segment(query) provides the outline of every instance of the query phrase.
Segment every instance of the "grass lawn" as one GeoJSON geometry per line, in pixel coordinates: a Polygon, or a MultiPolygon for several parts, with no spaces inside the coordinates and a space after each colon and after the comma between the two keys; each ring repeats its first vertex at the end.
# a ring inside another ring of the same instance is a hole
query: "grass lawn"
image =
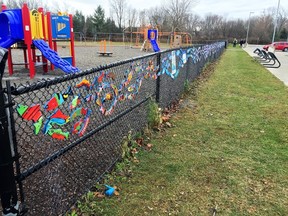
{"type": "Polygon", "coordinates": [[[205,215],[288,215],[288,90],[286,86],[240,48],[228,48],[219,61],[208,66],[203,74],[202,78],[197,81],[197,89],[192,90],[182,103],[180,111],[173,115],[169,122],[174,126],[153,135],[149,142],[153,144],[152,151],[140,151],[137,155],[139,163],[128,162],[117,165],[117,169],[129,172],[131,176],[116,176],[108,175],[106,183],[117,186],[121,189],[119,196],[100,198],[90,191],[80,203],[76,211],[80,215],[205,215]]]}

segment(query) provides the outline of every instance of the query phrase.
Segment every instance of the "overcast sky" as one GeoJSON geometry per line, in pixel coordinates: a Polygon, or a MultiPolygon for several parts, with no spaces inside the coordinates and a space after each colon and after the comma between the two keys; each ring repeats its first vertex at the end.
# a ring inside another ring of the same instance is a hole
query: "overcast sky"
{"type": "MultiPolygon", "coordinates": [[[[221,15],[228,19],[234,19],[241,18],[248,19],[250,11],[254,12],[253,16],[259,15],[266,9],[272,7],[277,8],[278,0],[191,0],[197,3],[192,7],[192,11],[203,17],[207,14],[211,13],[221,15]]],[[[63,7],[63,2],[68,3],[69,7],[69,11],[79,9],[85,14],[92,14],[99,4],[105,9],[106,16],[110,16],[109,7],[110,9],[109,0],[46,0],[42,0],[43,2],[51,5],[51,2],[57,2],[63,7]]],[[[148,9],[152,7],[159,6],[166,0],[125,0],[131,7],[139,10],[144,9],[148,9]]],[[[288,0],[280,0],[280,6],[288,12],[288,0]]]]}

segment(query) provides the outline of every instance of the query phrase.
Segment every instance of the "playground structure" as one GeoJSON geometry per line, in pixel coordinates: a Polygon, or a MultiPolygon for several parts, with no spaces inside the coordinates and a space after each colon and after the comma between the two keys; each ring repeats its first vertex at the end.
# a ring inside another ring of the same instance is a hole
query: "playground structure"
{"type": "Polygon", "coordinates": [[[99,49],[99,51],[97,53],[100,55],[105,56],[109,56],[113,54],[113,52],[111,50],[111,42],[109,39],[108,44],[109,49],[107,51],[107,41],[105,40],[101,40],[99,46],[100,44],[99,49]]]}
{"type": "Polygon", "coordinates": [[[57,14],[52,14],[49,12],[44,13],[43,7],[36,10],[29,11],[28,5],[24,3],[21,9],[7,9],[5,5],[2,5],[2,11],[0,14],[0,47],[8,48],[8,65],[9,75],[13,75],[13,65],[25,65],[25,68],[29,69],[31,79],[33,79],[35,75],[35,66],[43,66],[44,72],[48,72],[48,60],[50,63],[50,70],[54,70],[55,67],[59,68],[66,73],[74,73],[79,71],[79,69],[75,67],[75,61],[74,40],[72,15],[67,15],[59,13],[57,14]],[[70,41],[70,56],[64,57],[60,57],[57,52],[57,41],[70,41]],[[11,47],[16,45],[17,44],[16,48],[23,49],[24,59],[24,63],[13,63],[12,58],[12,51],[11,47]],[[42,54],[36,54],[36,47],[41,53],[42,54]]]}
{"type": "MultiPolygon", "coordinates": [[[[170,48],[176,48],[180,47],[184,45],[187,46],[192,44],[192,35],[187,32],[174,31],[170,32],[162,32],[157,29],[159,28],[151,28],[151,26],[144,26],[146,27],[141,27],[136,30],[138,31],[132,32],[134,31],[128,32],[126,30],[126,34],[130,34],[130,41],[131,47],[139,48],[141,43],[142,45],[141,48],[142,51],[149,51],[153,49],[155,52],[153,45],[156,43],[160,51],[159,44],[161,42],[163,42],[163,38],[167,36],[167,45],[168,43],[170,48]],[[133,39],[134,34],[136,36],[133,41],[133,39]],[[143,38],[143,43],[142,43],[141,42],[143,38]],[[153,40],[151,41],[151,36],[153,40]]],[[[158,49],[155,46],[156,50],[158,49]]],[[[126,42],[128,41],[127,39],[126,42]]]]}
{"type": "Polygon", "coordinates": [[[154,52],[159,52],[160,50],[160,49],[157,42],[158,38],[158,29],[156,28],[152,29],[148,27],[144,29],[144,41],[141,48],[141,51],[150,51],[152,47],[154,52]]]}

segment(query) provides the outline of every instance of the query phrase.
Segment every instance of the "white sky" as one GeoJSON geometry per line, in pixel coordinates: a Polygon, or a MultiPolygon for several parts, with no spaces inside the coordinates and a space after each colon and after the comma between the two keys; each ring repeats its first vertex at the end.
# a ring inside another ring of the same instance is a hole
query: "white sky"
{"type": "MultiPolygon", "coordinates": [[[[203,17],[204,16],[211,13],[221,15],[228,19],[234,19],[241,18],[248,19],[250,11],[253,11],[256,16],[261,14],[265,9],[272,7],[277,8],[278,2],[279,0],[191,0],[198,2],[192,7],[192,11],[203,17]]],[[[58,4],[65,10],[65,5],[69,7],[69,12],[74,11],[77,9],[81,10],[84,14],[88,15],[93,13],[99,4],[105,9],[105,15],[108,16],[110,15],[109,7],[110,8],[109,0],[42,0],[42,2],[47,4],[51,6],[58,4]]],[[[132,8],[138,9],[136,10],[147,9],[164,4],[165,0],[125,0],[132,8]]],[[[280,6],[288,13],[288,0],[280,0],[280,6]]]]}

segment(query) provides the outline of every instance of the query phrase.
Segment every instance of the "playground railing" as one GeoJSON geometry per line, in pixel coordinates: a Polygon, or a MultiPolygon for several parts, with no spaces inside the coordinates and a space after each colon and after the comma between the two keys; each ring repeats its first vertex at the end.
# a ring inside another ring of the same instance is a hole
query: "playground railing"
{"type": "Polygon", "coordinates": [[[10,81],[6,81],[5,92],[6,108],[10,110],[10,143],[4,143],[13,150],[14,172],[18,194],[18,198],[21,202],[22,211],[28,210],[28,215],[59,215],[63,214],[108,171],[121,158],[121,144],[124,136],[131,131],[141,131],[147,124],[147,105],[151,99],[156,101],[163,109],[179,99],[187,81],[191,81],[199,75],[204,65],[218,58],[223,53],[225,42],[218,42],[209,44],[173,49],[94,68],[74,74],[67,75],[51,80],[44,80],[31,84],[11,85],[10,81]]]}

